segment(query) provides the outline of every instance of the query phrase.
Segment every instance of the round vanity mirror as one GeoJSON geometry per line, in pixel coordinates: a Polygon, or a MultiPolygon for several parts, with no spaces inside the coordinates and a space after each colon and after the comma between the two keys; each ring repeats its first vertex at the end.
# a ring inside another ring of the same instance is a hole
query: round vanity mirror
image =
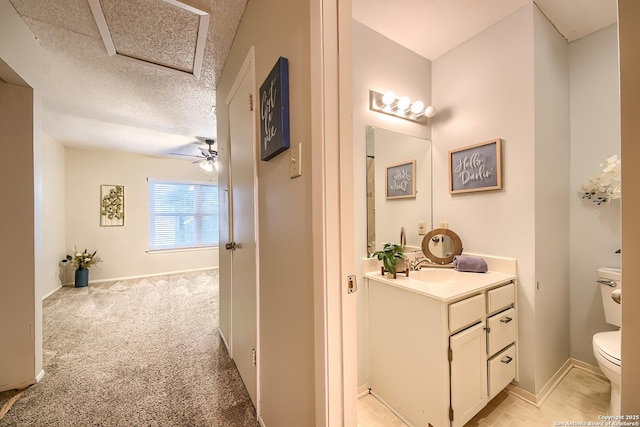
{"type": "Polygon", "coordinates": [[[452,263],[455,256],[461,254],[463,249],[461,239],[456,233],[449,229],[439,228],[431,231],[423,238],[422,245],[422,250],[426,258],[427,258],[436,264],[443,265],[452,263]]]}

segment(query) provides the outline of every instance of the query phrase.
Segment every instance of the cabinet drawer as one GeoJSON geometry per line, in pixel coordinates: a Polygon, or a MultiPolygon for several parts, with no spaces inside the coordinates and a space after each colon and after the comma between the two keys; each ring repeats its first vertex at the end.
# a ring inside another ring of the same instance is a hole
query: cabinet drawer
{"type": "Polygon", "coordinates": [[[473,324],[482,319],[485,314],[485,299],[483,293],[463,300],[450,305],[449,308],[449,331],[451,333],[473,324]]]}
{"type": "Polygon", "coordinates": [[[489,399],[493,398],[511,382],[515,377],[516,356],[515,345],[512,345],[488,361],[488,387],[489,399]]]}
{"type": "Polygon", "coordinates": [[[488,347],[487,352],[490,356],[516,341],[516,332],[517,326],[515,309],[512,308],[499,313],[487,319],[487,325],[489,329],[488,338],[488,347]]]}
{"type": "Polygon", "coordinates": [[[514,303],[515,299],[514,291],[515,287],[513,283],[506,284],[507,285],[488,291],[488,313],[493,313],[509,306],[514,303]]]}

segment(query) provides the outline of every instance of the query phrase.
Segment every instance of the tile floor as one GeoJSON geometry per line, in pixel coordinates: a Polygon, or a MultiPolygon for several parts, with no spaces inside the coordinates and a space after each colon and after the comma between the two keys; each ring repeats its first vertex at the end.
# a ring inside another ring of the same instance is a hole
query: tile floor
{"type": "MultiPolygon", "coordinates": [[[[581,422],[598,421],[598,415],[603,415],[607,412],[610,393],[610,384],[606,379],[583,369],[573,368],[550,395],[540,408],[529,403],[504,391],[497,396],[464,427],[523,426],[553,426],[557,422],[563,424],[568,421],[581,422]]],[[[370,394],[358,400],[358,427],[406,427],[406,425],[372,395],[370,394]]]]}

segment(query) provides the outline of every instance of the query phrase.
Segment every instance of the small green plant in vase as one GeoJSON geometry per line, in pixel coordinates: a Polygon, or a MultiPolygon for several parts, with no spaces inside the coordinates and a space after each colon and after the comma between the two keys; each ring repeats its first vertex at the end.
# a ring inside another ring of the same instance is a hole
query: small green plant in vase
{"type": "Polygon", "coordinates": [[[401,245],[394,244],[390,243],[386,243],[382,250],[374,252],[371,257],[377,257],[377,259],[382,261],[383,265],[382,273],[387,272],[395,278],[396,276],[397,268],[400,260],[406,260],[407,258],[401,245]]]}

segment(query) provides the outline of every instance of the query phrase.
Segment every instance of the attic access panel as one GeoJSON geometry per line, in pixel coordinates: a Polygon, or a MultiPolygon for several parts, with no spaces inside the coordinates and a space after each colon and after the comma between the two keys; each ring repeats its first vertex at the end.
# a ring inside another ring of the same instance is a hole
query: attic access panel
{"type": "Polygon", "coordinates": [[[201,72],[210,14],[177,0],[88,0],[106,49],[110,57],[115,55],[165,69],[191,74],[199,79],[201,72]]]}

